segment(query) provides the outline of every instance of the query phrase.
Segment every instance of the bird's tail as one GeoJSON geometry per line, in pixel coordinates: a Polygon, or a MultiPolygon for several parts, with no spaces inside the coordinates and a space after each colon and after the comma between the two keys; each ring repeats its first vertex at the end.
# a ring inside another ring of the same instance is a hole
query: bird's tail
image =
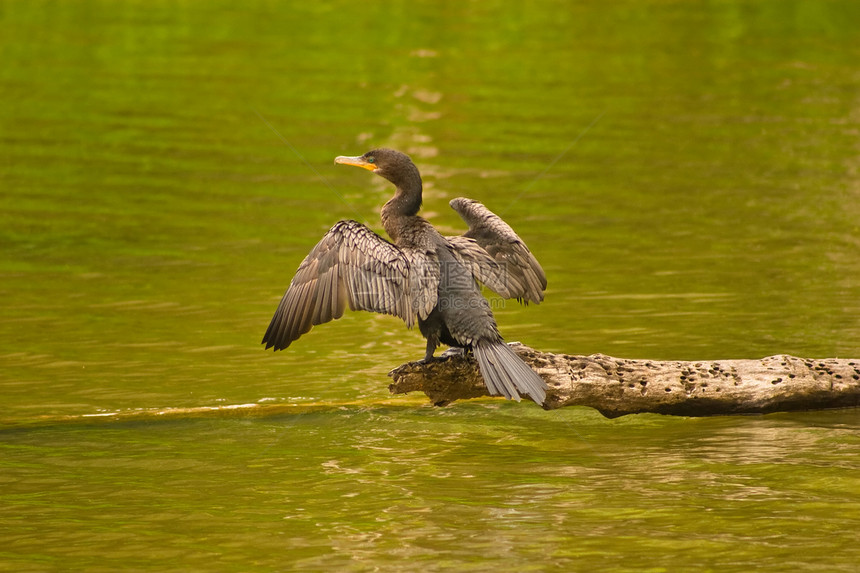
{"type": "Polygon", "coordinates": [[[480,371],[485,383],[491,394],[496,395],[503,395],[509,399],[520,400],[520,394],[527,395],[538,404],[543,404],[546,397],[547,384],[526,364],[520,359],[508,345],[501,341],[495,342],[479,341],[473,345],[473,351],[477,359],[480,371]]]}

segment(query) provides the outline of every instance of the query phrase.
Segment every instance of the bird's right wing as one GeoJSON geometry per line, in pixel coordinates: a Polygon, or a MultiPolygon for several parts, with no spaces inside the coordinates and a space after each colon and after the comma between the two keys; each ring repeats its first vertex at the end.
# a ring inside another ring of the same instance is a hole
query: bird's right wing
{"type": "Polygon", "coordinates": [[[398,316],[411,328],[417,317],[425,318],[435,306],[439,279],[439,266],[433,254],[398,248],[358,222],[347,220],[334,225],[304,259],[280,302],[262,341],[267,348],[284,349],[314,326],[341,317],[347,305],[353,310],[363,310],[398,316]]]}
{"type": "Polygon", "coordinates": [[[523,293],[527,285],[516,277],[512,277],[507,274],[504,266],[500,264],[482,247],[474,239],[464,236],[445,236],[455,257],[470,270],[472,276],[497,294],[506,299],[517,298],[514,293],[523,293]]]}
{"type": "Polygon", "coordinates": [[[471,257],[472,264],[489,278],[490,283],[476,273],[475,277],[504,298],[515,298],[522,301],[538,303],[543,301],[547,282],[546,276],[541,266],[523,241],[505,221],[478,202],[467,198],[456,198],[450,201],[451,206],[469,226],[469,230],[458,240],[454,238],[455,247],[459,247],[462,256],[471,257]],[[480,253],[474,253],[476,247],[485,251],[488,258],[496,263],[497,267],[488,266],[480,253]],[[473,241],[477,245],[472,245],[466,239],[473,241]]]}

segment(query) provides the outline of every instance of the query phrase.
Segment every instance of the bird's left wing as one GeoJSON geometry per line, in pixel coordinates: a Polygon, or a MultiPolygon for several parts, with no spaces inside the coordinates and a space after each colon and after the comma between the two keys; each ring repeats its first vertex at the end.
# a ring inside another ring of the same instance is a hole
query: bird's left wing
{"type": "Polygon", "coordinates": [[[347,305],[353,310],[363,310],[398,316],[411,328],[418,316],[425,318],[435,304],[439,273],[438,266],[423,253],[400,249],[358,222],[348,220],[338,222],[324,236],[302,262],[281,300],[262,341],[267,348],[284,349],[312,327],[341,317],[347,305]]]}

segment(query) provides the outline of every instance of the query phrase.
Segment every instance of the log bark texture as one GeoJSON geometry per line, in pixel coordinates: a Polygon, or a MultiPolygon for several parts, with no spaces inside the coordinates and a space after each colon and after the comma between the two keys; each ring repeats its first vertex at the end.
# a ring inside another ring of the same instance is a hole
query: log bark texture
{"type": "MultiPolygon", "coordinates": [[[[860,359],[809,359],[783,355],[747,360],[705,360],[693,362],[620,359],[600,354],[585,356],[545,353],[517,343],[511,343],[514,351],[548,383],[547,397],[543,407],[548,410],[577,405],[593,407],[609,418],[645,412],[675,415],[699,416],[796,411],[860,406],[860,359]]],[[[435,405],[445,405],[456,400],[489,396],[473,356],[449,351],[439,361],[406,363],[389,373],[394,382],[388,387],[393,394],[423,391],[435,405]]]]}

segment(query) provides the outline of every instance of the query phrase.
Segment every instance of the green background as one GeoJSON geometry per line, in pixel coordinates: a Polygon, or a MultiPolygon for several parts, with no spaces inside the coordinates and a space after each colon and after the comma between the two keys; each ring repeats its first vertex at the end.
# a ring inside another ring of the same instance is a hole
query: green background
{"type": "Polygon", "coordinates": [[[860,357],[860,4],[848,0],[806,1],[466,2],[20,2],[0,1],[0,450],[0,570],[453,570],[854,571],[860,555],[860,419],[855,411],[706,419],[631,416],[610,421],[583,407],[545,413],[532,404],[485,399],[434,410],[420,396],[389,398],[387,371],[423,355],[424,340],[396,319],[357,312],[315,329],[283,353],[264,352],[258,342],[297,265],[328,228],[340,218],[357,218],[379,231],[378,210],[392,190],[385,181],[331,162],[382,145],[410,152],[425,179],[424,215],[446,234],[465,230],[446,202],[457,195],[475,198],[506,218],[543,263],[550,285],[540,306],[492,301],[503,336],[548,351],[657,359],[755,358],[780,353],[812,357],[860,357]],[[159,418],[158,411],[251,403],[295,407],[293,415],[159,418]],[[79,416],[136,411],[137,422],[109,422],[79,416]]]}

